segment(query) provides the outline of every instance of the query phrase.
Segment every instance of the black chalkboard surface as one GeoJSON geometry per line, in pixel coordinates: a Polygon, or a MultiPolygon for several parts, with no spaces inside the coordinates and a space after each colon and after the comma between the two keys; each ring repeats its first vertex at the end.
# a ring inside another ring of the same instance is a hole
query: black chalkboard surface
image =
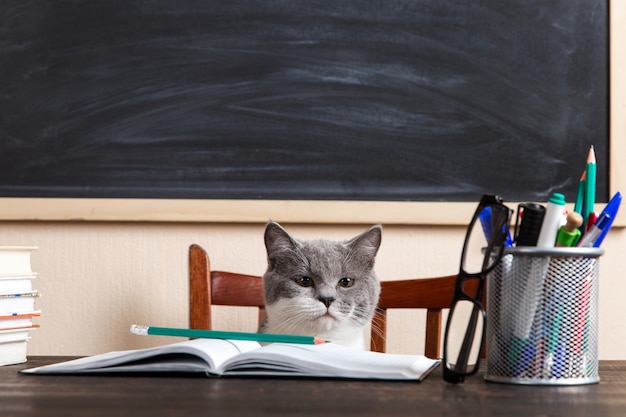
{"type": "Polygon", "coordinates": [[[552,191],[561,191],[572,201],[590,144],[595,146],[599,169],[597,202],[608,198],[608,0],[398,0],[338,1],[228,0],[222,1],[142,0],[3,0],[0,6],[0,197],[267,199],[412,201],[474,201],[484,192],[502,194],[508,201],[545,201],[552,191]]]}

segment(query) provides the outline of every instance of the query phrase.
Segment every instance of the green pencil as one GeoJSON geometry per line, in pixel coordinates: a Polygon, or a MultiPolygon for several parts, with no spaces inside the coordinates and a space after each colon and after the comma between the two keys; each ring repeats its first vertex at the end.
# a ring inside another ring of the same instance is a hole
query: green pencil
{"type": "Polygon", "coordinates": [[[574,208],[573,210],[583,216],[583,220],[585,215],[584,208],[584,201],[586,190],[586,168],[583,172],[579,181],[578,186],[574,208]]]}
{"type": "Polygon", "coordinates": [[[141,335],[178,336],[178,337],[201,338],[243,340],[255,341],[265,343],[284,343],[307,344],[320,344],[330,342],[322,338],[311,336],[277,334],[253,333],[224,331],[177,328],[170,328],[150,326],[143,326],[134,324],[130,326],[130,332],[134,334],[141,335]]]}
{"type": "Polygon", "coordinates": [[[590,214],[594,212],[595,197],[596,189],[596,158],[593,144],[588,153],[586,171],[586,187],[584,199],[584,211],[583,215],[584,221],[583,226],[583,230],[587,230],[588,223],[590,219],[590,214]]]}

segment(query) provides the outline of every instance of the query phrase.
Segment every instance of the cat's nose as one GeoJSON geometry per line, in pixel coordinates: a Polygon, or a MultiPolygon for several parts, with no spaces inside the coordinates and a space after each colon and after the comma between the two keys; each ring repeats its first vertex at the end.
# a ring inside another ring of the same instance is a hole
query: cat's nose
{"type": "Polygon", "coordinates": [[[326,307],[327,308],[330,306],[335,299],[334,297],[329,297],[322,296],[318,297],[318,300],[322,302],[326,307]]]}

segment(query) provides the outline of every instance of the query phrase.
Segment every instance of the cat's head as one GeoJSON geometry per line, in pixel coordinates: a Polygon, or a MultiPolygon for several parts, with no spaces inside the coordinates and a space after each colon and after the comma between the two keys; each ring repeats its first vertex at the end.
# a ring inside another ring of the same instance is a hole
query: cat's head
{"type": "MultiPolygon", "coordinates": [[[[379,297],[380,283],[374,271],[375,257],[381,243],[382,227],[378,225],[347,241],[339,242],[321,239],[306,241],[297,240],[276,222],[268,222],[265,232],[265,242],[268,258],[268,268],[263,278],[267,318],[264,332],[311,335],[325,337],[340,344],[344,338],[351,339],[358,335],[362,338],[363,329],[371,322],[379,297]]],[[[348,339],[344,344],[357,345],[348,339]]]]}

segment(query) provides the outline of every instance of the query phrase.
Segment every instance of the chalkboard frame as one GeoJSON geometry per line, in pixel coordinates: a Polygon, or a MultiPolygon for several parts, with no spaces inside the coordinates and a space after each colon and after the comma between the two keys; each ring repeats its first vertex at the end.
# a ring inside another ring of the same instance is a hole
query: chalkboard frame
{"type": "MultiPolygon", "coordinates": [[[[271,218],[282,222],[301,223],[367,223],[444,225],[464,225],[474,209],[475,203],[439,202],[336,201],[262,200],[107,199],[79,198],[0,198],[0,220],[20,221],[135,221],[194,222],[220,222],[249,223],[264,222],[271,218]]],[[[615,0],[609,2],[610,18],[610,94],[609,189],[611,194],[619,190],[623,191],[626,184],[626,173],[618,168],[622,160],[617,156],[626,154],[626,143],[617,139],[626,135],[626,123],[618,118],[618,110],[626,107],[626,78],[619,69],[626,68],[626,50],[618,50],[619,40],[626,40],[626,7],[615,0]]],[[[616,225],[626,226],[626,217],[623,213],[618,217],[616,225]]]]}

